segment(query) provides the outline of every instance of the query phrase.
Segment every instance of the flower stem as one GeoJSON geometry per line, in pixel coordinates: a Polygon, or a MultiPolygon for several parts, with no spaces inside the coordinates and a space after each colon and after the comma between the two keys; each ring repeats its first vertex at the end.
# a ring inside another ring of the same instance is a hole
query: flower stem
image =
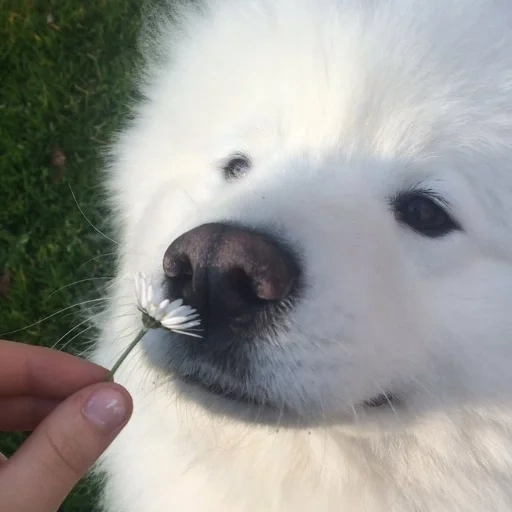
{"type": "Polygon", "coordinates": [[[149,330],[144,328],[139,333],[119,358],[109,372],[108,381],[114,381],[114,375],[120,366],[133,349],[147,332],[149,330]]]}

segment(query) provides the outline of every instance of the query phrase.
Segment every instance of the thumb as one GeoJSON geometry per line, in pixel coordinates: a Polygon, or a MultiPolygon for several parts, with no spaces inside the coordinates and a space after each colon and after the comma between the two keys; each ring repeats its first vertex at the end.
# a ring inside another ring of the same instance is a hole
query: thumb
{"type": "Polygon", "coordinates": [[[22,446],[7,462],[0,466],[0,495],[2,499],[2,510],[13,512],[54,512],[62,503],[75,485],[85,474],[126,424],[132,412],[132,401],[127,391],[119,385],[110,383],[101,383],[82,389],[63,402],[43,421],[22,446]]]}

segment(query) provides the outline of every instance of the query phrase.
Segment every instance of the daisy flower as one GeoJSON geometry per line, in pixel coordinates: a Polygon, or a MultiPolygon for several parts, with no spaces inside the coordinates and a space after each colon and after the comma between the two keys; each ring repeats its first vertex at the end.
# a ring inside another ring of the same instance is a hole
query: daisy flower
{"type": "Polygon", "coordinates": [[[171,301],[167,299],[162,300],[160,294],[155,291],[152,278],[142,273],[135,274],[135,291],[138,308],[142,315],[142,319],[143,327],[136,337],[130,344],[113,366],[109,375],[111,380],[119,367],[137,344],[149,330],[157,328],[163,328],[178,333],[194,337],[201,338],[201,335],[196,333],[197,329],[193,329],[200,325],[199,315],[194,308],[184,304],[182,299],[171,301]]]}

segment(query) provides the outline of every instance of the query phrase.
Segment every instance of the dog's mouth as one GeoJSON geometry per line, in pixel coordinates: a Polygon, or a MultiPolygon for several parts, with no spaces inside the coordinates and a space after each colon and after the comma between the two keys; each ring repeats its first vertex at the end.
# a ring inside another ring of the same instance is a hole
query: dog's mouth
{"type": "Polygon", "coordinates": [[[397,396],[391,393],[384,392],[366,401],[362,402],[362,406],[368,408],[375,408],[388,407],[392,408],[398,404],[398,400],[397,396]]]}
{"type": "Polygon", "coordinates": [[[293,426],[322,424],[326,421],[345,422],[355,408],[376,411],[394,410],[400,403],[396,394],[385,389],[380,393],[339,409],[330,419],[326,418],[324,406],[312,399],[309,404],[302,402],[298,404],[288,403],[280,393],[274,394],[264,386],[256,385],[245,351],[234,352],[233,346],[226,352],[208,352],[209,345],[191,344],[189,340],[182,341],[174,338],[172,358],[167,358],[167,369],[173,373],[175,389],[189,400],[198,403],[211,412],[225,416],[232,416],[252,422],[273,424],[286,422],[293,426]]]}
{"type": "MultiPolygon", "coordinates": [[[[278,415],[281,419],[285,416],[297,419],[300,415],[295,411],[283,404],[279,405],[272,401],[270,397],[262,393],[255,394],[251,395],[238,389],[227,389],[217,383],[206,383],[191,376],[186,377],[182,376],[180,380],[184,385],[191,386],[200,391],[207,396],[218,398],[222,401],[230,404],[237,409],[241,408],[245,408],[247,412],[251,410],[257,410],[260,415],[264,410],[268,416],[278,415]]],[[[356,406],[371,410],[388,409],[393,409],[399,405],[399,400],[396,394],[388,392],[383,392],[369,399],[358,403],[356,406]]]]}
{"type": "Polygon", "coordinates": [[[190,375],[186,376],[181,376],[180,379],[184,384],[190,385],[200,389],[204,392],[232,403],[243,405],[249,407],[257,407],[261,409],[277,410],[279,407],[263,394],[254,395],[234,389],[228,389],[215,382],[209,382],[208,384],[193,376],[190,375]]]}

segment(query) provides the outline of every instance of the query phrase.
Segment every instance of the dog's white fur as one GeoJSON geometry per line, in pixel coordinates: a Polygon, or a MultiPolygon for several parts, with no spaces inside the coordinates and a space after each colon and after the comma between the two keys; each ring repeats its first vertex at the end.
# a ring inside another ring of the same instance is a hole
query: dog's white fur
{"type": "Polygon", "coordinates": [[[132,273],[139,271],[161,275],[164,250],[179,235],[205,222],[233,220],[245,225],[276,228],[301,252],[307,287],[304,296],[288,314],[284,330],[262,344],[255,380],[275,398],[318,422],[298,428],[251,423],[224,413],[221,399],[216,413],[175,390],[171,375],[152,363],[162,334],[155,330],[121,367],[117,379],[133,393],[135,404],[134,418],[106,454],[99,468],[107,473],[104,507],[107,512],[235,512],[278,511],[431,512],[512,511],[512,5],[506,0],[208,0],[198,8],[180,7],[177,25],[162,15],[149,31],[157,36],[145,47],[148,58],[141,87],[144,97],[115,148],[108,186],[120,232],[119,273],[94,359],[109,367],[141,327],[132,292],[132,273]],[[434,240],[399,224],[389,208],[389,198],[419,183],[443,197],[463,229],[434,240]],[[236,150],[249,154],[255,167],[238,182],[226,183],[218,166],[236,150]],[[394,407],[369,409],[356,405],[386,390],[398,393],[404,399],[394,407]]]}

